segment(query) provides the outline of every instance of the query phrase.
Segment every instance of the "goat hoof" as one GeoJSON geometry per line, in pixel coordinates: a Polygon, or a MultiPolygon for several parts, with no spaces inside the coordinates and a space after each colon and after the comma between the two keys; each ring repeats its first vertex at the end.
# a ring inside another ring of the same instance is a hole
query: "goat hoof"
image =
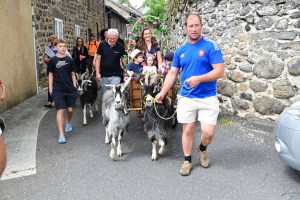
{"type": "Polygon", "coordinates": [[[114,161],[114,158],[111,158],[111,161],[114,161]]]}
{"type": "Polygon", "coordinates": [[[86,126],[88,124],[86,123],[82,125],[86,126]]]}
{"type": "Polygon", "coordinates": [[[118,153],[118,157],[122,157],[122,153],[118,153]]]}
{"type": "Polygon", "coordinates": [[[154,161],[158,160],[157,159],[156,157],[152,156],[151,160],[154,161]]]}
{"type": "Polygon", "coordinates": [[[159,150],[158,154],[161,155],[163,155],[164,151],[165,150],[159,150]]]}

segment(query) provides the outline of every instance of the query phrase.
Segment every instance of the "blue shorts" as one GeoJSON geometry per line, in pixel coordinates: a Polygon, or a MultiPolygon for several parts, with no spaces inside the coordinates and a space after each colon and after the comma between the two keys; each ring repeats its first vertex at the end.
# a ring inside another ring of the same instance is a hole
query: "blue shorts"
{"type": "Polygon", "coordinates": [[[78,97],[78,94],[76,90],[72,91],[67,91],[69,92],[61,91],[54,91],[52,92],[52,96],[56,106],[57,110],[64,109],[69,107],[73,107],[72,108],[76,106],[75,104],[78,97]]]}

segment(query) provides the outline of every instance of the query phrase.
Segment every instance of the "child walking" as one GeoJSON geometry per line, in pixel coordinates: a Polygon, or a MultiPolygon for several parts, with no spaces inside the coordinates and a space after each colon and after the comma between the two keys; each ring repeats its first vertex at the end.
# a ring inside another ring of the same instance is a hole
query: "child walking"
{"type": "Polygon", "coordinates": [[[58,39],[56,42],[57,52],[56,56],[52,57],[49,62],[48,66],[49,70],[49,91],[53,98],[56,106],[57,111],[56,118],[59,133],[58,142],[59,144],[66,143],[66,139],[64,135],[64,129],[63,131],[64,121],[64,111],[66,108],[67,116],[65,130],[66,133],[70,132],[74,129],[72,129],[71,121],[73,113],[73,109],[75,106],[76,100],[78,96],[76,86],[76,79],[75,74],[76,68],[73,59],[65,55],[66,49],[66,41],[63,39],[58,39]]]}

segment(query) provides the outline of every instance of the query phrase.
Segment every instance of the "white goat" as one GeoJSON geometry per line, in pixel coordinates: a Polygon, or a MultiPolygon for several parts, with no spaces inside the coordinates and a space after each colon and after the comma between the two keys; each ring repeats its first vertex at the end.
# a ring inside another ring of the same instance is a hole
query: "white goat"
{"type": "Polygon", "coordinates": [[[118,137],[117,156],[122,157],[121,143],[123,135],[126,131],[126,128],[129,122],[129,114],[123,111],[127,109],[127,102],[128,96],[127,87],[130,81],[130,77],[125,83],[116,85],[107,85],[105,86],[111,89],[105,92],[102,99],[102,110],[103,124],[106,130],[105,143],[111,145],[110,157],[113,162],[115,154],[115,148],[116,142],[115,138],[118,137]]]}

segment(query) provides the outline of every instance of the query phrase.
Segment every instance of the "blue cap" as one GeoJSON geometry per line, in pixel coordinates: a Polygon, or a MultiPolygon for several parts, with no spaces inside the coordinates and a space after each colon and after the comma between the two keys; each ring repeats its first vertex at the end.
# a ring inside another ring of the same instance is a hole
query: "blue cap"
{"type": "Polygon", "coordinates": [[[170,61],[174,60],[173,59],[174,53],[173,52],[169,52],[165,55],[164,59],[170,61]]]}

